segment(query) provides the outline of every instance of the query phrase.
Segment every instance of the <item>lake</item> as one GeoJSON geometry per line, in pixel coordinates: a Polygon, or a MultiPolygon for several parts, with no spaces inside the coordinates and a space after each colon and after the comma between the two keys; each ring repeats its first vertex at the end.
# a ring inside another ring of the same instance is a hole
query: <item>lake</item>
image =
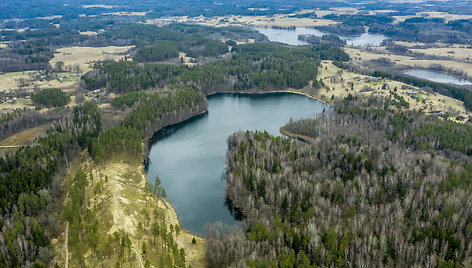
{"type": "MultiPolygon", "coordinates": [[[[301,27],[293,29],[283,29],[271,28],[257,27],[256,30],[265,35],[272,41],[284,43],[292,45],[309,45],[307,41],[298,40],[298,35],[307,34],[318,36],[329,34],[313,28],[305,28],[301,27]]],[[[359,36],[339,36],[341,39],[346,40],[347,45],[358,46],[380,46],[383,41],[389,37],[378,34],[364,33],[359,36]]]]}
{"type": "Polygon", "coordinates": [[[226,196],[225,163],[227,145],[226,141],[229,135],[239,130],[266,130],[273,135],[280,135],[279,128],[287,123],[291,119],[312,118],[323,111],[331,109],[328,105],[301,95],[286,93],[274,93],[260,95],[216,94],[208,97],[208,113],[201,115],[177,125],[162,129],[153,138],[149,155],[150,161],[147,171],[147,176],[150,183],[154,183],[155,175],[159,177],[167,194],[167,199],[174,207],[184,228],[196,234],[205,235],[205,226],[207,222],[220,222],[231,225],[235,222],[225,202],[226,196]]]}
{"type": "Polygon", "coordinates": [[[467,80],[450,75],[438,72],[433,71],[421,70],[409,70],[411,71],[404,72],[404,74],[418,78],[419,78],[435,82],[442,83],[460,85],[472,85],[472,82],[467,80]]]}

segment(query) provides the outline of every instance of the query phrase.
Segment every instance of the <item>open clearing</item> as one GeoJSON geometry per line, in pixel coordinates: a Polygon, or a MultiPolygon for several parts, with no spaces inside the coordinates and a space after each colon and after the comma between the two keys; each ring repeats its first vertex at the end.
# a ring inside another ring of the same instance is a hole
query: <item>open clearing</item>
{"type": "Polygon", "coordinates": [[[47,79],[40,80],[36,78],[36,71],[29,71],[25,72],[15,72],[7,73],[0,75],[0,91],[5,91],[7,90],[14,91],[18,89],[30,91],[36,88],[42,89],[45,88],[56,88],[67,89],[74,86],[80,79],[80,76],[72,76],[68,73],[57,73],[58,76],[62,76],[61,80],[56,79],[46,80],[47,79]]]}
{"type": "Polygon", "coordinates": [[[295,14],[287,14],[285,15],[261,16],[242,16],[230,15],[223,17],[203,17],[203,16],[194,18],[185,16],[179,17],[174,17],[159,19],[149,20],[145,23],[154,24],[185,23],[196,24],[219,27],[234,26],[263,27],[281,27],[285,28],[290,27],[309,27],[330,25],[339,23],[334,21],[326,19],[321,19],[301,18],[289,17],[295,14]]]}
{"type": "Polygon", "coordinates": [[[52,124],[48,123],[49,124],[44,124],[36,127],[25,130],[15,134],[7,138],[0,140],[0,146],[8,146],[25,145],[29,144],[39,135],[44,132],[51,127],[52,124]]]}
{"type": "Polygon", "coordinates": [[[0,75],[0,91],[9,90],[11,90],[18,87],[18,85],[19,81],[23,79],[25,80],[29,79],[30,75],[29,74],[33,72],[11,72],[9,73],[5,73],[0,75]]]}
{"type": "MultiPolygon", "coordinates": [[[[17,72],[0,75],[0,115],[17,109],[30,108],[35,108],[29,96],[38,90],[48,88],[57,88],[61,89],[70,95],[77,87],[80,80],[80,76],[72,76],[68,73],[59,73],[56,75],[62,79],[56,78],[49,80],[44,79],[39,81],[36,74],[36,71],[30,71],[28,72],[17,72]]],[[[77,105],[75,102],[75,96],[71,96],[71,101],[66,106],[71,107],[77,105]]],[[[42,108],[45,110],[54,108],[42,108]]]]}
{"type": "Polygon", "coordinates": [[[103,13],[103,15],[107,15],[124,16],[144,16],[149,12],[112,12],[110,13],[103,13]]]}
{"type": "Polygon", "coordinates": [[[384,53],[382,53],[382,50],[374,51],[368,51],[364,48],[346,47],[344,50],[349,54],[352,59],[362,62],[384,58],[391,60],[395,65],[401,66],[401,65],[414,68],[430,68],[439,65],[457,72],[463,72],[469,76],[472,76],[472,63],[454,61],[452,60],[436,60],[418,59],[414,57],[408,56],[395,55],[384,53]]]}
{"type": "Polygon", "coordinates": [[[125,56],[129,56],[128,51],[134,46],[125,46],[121,47],[115,46],[109,46],[107,47],[71,47],[59,48],[55,54],[54,53],[54,58],[50,60],[50,65],[53,66],[59,61],[64,62],[64,66],[73,66],[78,64],[82,72],[86,72],[92,69],[90,65],[97,61],[106,60],[119,60],[124,58],[125,56]]]}
{"type": "Polygon", "coordinates": [[[411,51],[428,55],[436,56],[449,57],[455,60],[462,61],[472,61],[472,48],[461,47],[457,46],[453,46],[449,47],[439,47],[423,49],[412,48],[411,51]]]}
{"type": "MultiPolygon", "coordinates": [[[[0,92],[9,92],[4,96],[0,94],[0,113],[32,106],[31,100],[26,98],[38,89],[53,88],[59,88],[70,94],[77,88],[80,80],[80,74],[75,73],[75,66],[79,66],[81,74],[91,70],[91,63],[102,60],[119,60],[124,58],[128,53],[132,46],[119,47],[115,46],[107,47],[68,47],[58,49],[50,63],[53,68],[57,62],[62,61],[65,69],[73,69],[68,72],[55,73],[47,77],[45,73],[37,71],[15,72],[0,74],[0,92]]],[[[74,95],[68,106],[75,106],[74,95]]]]}
{"type": "Polygon", "coordinates": [[[400,82],[389,80],[374,81],[374,77],[356,74],[339,68],[333,65],[331,61],[323,61],[317,78],[322,80],[330,90],[322,89],[319,93],[322,99],[329,102],[332,96],[340,98],[344,98],[349,94],[363,96],[367,99],[372,96],[385,97],[389,97],[391,91],[397,88],[397,94],[403,97],[410,105],[409,109],[424,109],[426,113],[440,111],[444,111],[455,116],[468,114],[467,110],[464,108],[463,103],[455,99],[433,92],[425,92],[416,87],[410,86],[400,82]],[[384,83],[386,86],[383,90],[384,83]]]}

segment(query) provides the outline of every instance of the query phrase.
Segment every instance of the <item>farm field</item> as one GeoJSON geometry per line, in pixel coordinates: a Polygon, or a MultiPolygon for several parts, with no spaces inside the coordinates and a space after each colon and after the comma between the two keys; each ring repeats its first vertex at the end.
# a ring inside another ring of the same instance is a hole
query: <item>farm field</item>
{"type": "Polygon", "coordinates": [[[55,54],[53,59],[50,61],[50,65],[53,66],[59,61],[63,62],[65,66],[73,66],[78,65],[83,74],[91,69],[91,64],[96,61],[107,60],[119,60],[123,58],[128,55],[128,51],[133,47],[131,46],[126,46],[122,47],[114,46],[109,46],[107,47],[69,47],[59,48],[55,54]]]}
{"type": "MultiPolygon", "coordinates": [[[[411,68],[423,68],[427,69],[439,65],[445,68],[450,69],[453,71],[462,72],[469,76],[472,75],[472,63],[462,62],[451,60],[439,60],[419,59],[414,57],[390,54],[382,51],[382,49],[378,49],[378,51],[369,51],[363,48],[348,47],[344,49],[350,56],[354,61],[363,62],[374,60],[383,59],[387,59],[394,63],[395,65],[399,66],[403,66],[411,68]]],[[[377,48],[372,48],[374,50],[377,48]]]]}
{"type": "Polygon", "coordinates": [[[396,93],[404,98],[410,105],[410,109],[423,109],[426,113],[431,113],[439,111],[443,111],[455,116],[464,115],[468,114],[467,110],[464,108],[463,103],[455,99],[433,92],[425,92],[416,87],[410,86],[400,82],[388,80],[376,80],[375,78],[350,72],[339,68],[335,66],[329,61],[323,61],[317,78],[322,80],[330,90],[321,89],[319,94],[325,101],[330,101],[331,96],[342,98],[347,97],[349,94],[362,96],[366,99],[373,97],[381,97],[385,98],[391,96],[390,91],[397,89],[396,93]]]}

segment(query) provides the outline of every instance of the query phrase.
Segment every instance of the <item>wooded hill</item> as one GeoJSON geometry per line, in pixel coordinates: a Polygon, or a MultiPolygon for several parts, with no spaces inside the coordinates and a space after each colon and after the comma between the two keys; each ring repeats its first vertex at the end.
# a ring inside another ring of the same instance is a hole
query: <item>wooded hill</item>
{"type": "Polygon", "coordinates": [[[142,66],[132,62],[106,62],[96,67],[99,69],[82,77],[88,89],[106,88],[113,92],[124,92],[148,89],[167,83],[182,84],[191,87],[195,87],[205,94],[223,91],[254,91],[273,90],[291,88],[299,89],[309,85],[313,80],[313,87],[317,87],[316,75],[320,60],[329,60],[346,61],[350,58],[345,52],[338,48],[323,45],[308,47],[292,47],[277,43],[256,43],[258,44],[239,45],[233,48],[235,52],[230,60],[221,60],[213,64],[208,64],[192,68],[159,64],[146,64],[142,66]]]}
{"type": "Polygon", "coordinates": [[[121,157],[124,155],[129,159],[133,159],[141,163],[143,160],[143,147],[142,142],[146,139],[150,139],[157,130],[165,126],[178,123],[207,110],[207,103],[205,97],[199,92],[191,88],[181,87],[175,87],[172,91],[160,92],[144,96],[137,108],[127,115],[120,125],[104,130],[90,145],[89,152],[94,161],[101,162],[111,160],[116,157],[121,157]]]}
{"type": "MultiPolygon", "coordinates": [[[[300,88],[308,85],[316,76],[320,59],[347,59],[348,55],[340,50],[326,46],[307,48],[293,48],[280,44],[267,43],[238,46],[230,60],[216,60],[215,64],[192,68],[182,66],[147,63],[139,65],[134,62],[107,62],[97,65],[98,69],[82,78],[88,89],[107,88],[110,92],[129,93],[118,97],[113,103],[114,107],[131,106],[137,107],[127,115],[121,124],[106,130],[100,128],[100,115],[96,105],[88,102],[74,109],[71,116],[64,112],[54,127],[31,145],[0,159],[0,204],[2,211],[0,218],[0,264],[10,267],[35,264],[40,267],[49,265],[53,255],[49,238],[58,236],[61,231],[54,217],[58,200],[63,194],[60,186],[69,161],[86,147],[96,163],[103,163],[115,157],[125,157],[141,163],[143,159],[142,141],[150,138],[159,128],[180,122],[206,110],[206,101],[204,94],[217,91],[220,84],[223,90],[267,90],[273,87],[280,89],[288,87],[300,88]],[[169,91],[141,92],[145,90],[160,88],[166,86],[169,91]]],[[[70,234],[77,247],[72,248],[80,262],[84,247],[96,240],[91,228],[95,225],[91,214],[76,217],[66,212],[67,218],[78,232],[70,234]],[[90,234],[90,236],[76,237],[81,232],[90,234]]],[[[45,105],[62,105],[69,99],[57,90],[40,91],[35,97],[37,103],[45,105]]],[[[18,111],[15,115],[4,117],[3,124],[11,130],[14,122],[21,122],[35,118],[35,111],[18,111]],[[23,121],[16,120],[17,116],[24,117],[23,121]]],[[[165,28],[155,36],[170,35],[192,31],[198,32],[202,27],[177,26],[173,31],[165,28]]],[[[87,176],[78,172],[69,186],[77,193],[81,193],[87,176]]],[[[70,207],[87,211],[80,202],[81,194],[68,197],[70,207]]],[[[239,34],[238,30],[217,29],[214,34],[239,34]]],[[[119,243],[126,245],[126,236],[122,236],[119,243]]],[[[148,34],[145,30],[149,26],[143,26],[142,34],[148,34]]],[[[129,32],[137,29],[130,26],[129,32]]],[[[115,34],[125,34],[124,30],[115,34]]],[[[122,40],[118,35],[114,40],[122,40]]],[[[205,41],[202,45],[213,43],[205,41]]]]}
{"type": "Polygon", "coordinates": [[[178,50],[185,53],[191,57],[212,57],[221,55],[228,52],[228,46],[220,40],[234,40],[243,41],[249,39],[253,39],[257,41],[267,41],[266,37],[253,30],[234,27],[225,27],[219,28],[194,25],[174,24],[161,27],[154,25],[131,23],[119,20],[91,21],[81,18],[77,23],[67,22],[59,28],[53,27],[47,27],[40,23],[40,29],[22,31],[10,30],[0,30],[0,41],[8,41],[7,47],[0,49],[0,72],[11,72],[18,71],[52,69],[49,65],[49,61],[53,58],[55,49],[67,46],[89,46],[93,47],[114,46],[123,46],[132,45],[137,47],[133,52],[136,62],[152,62],[172,59],[178,56],[178,50]],[[81,35],[79,31],[96,31],[107,30],[94,36],[81,35]]]}
{"type": "Polygon", "coordinates": [[[26,265],[35,265],[35,267],[47,267],[53,256],[53,250],[50,243],[49,238],[57,235],[59,230],[54,217],[58,200],[62,194],[61,183],[65,171],[61,166],[67,166],[69,161],[79,152],[88,145],[91,137],[98,135],[100,128],[100,117],[97,106],[87,101],[83,106],[75,107],[72,116],[61,120],[42,137],[37,139],[34,144],[22,148],[0,159],[0,253],[0,267],[20,267],[26,265]]]}
{"type": "Polygon", "coordinates": [[[246,215],[244,230],[230,233],[214,227],[210,230],[207,245],[207,256],[211,267],[234,266],[267,267],[309,267],[326,266],[341,267],[376,266],[467,267],[472,264],[472,215],[471,210],[472,168],[470,156],[471,127],[413,112],[398,114],[375,108],[364,108],[353,101],[338,113],[325,115],[320,118],[291,122],[283,128],[286,132],[306,137],[307,142],[272,136],[266,133],[240,132],[228,138],[228,195],[246,215]]]}

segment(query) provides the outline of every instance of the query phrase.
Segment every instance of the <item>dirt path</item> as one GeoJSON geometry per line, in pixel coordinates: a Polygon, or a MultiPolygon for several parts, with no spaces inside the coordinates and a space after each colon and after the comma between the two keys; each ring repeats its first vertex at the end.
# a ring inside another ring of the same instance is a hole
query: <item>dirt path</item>
{"type": "MultiPolygon", "coordinates": [[[[173,216],[171,210],[167,204],[167,203],[162,197],[158,196],[159,197],[158,202],[160,200],[166,209],[168,213],[169,218],[168,221],[172,225],[181,227],[178,221],[177,215],[173,216]]],[[[189,249],[189,247],[184,243],[180,240],[184,238],[183,237],[176,235],[173,234],[173,236],[178,246],[185,249],[187,252],[189,249]]]]}
{"type": "MultiPolygon", "coordinates": [[[[119,205],[118,198],[118,196],[116,190],[115,191],[115,202],[118,212],[120,216],[120,218],[123,218],[123,214],[121,209],[119,205]]],[[[144,266],[140,255],[138,251],[133,247],[131,247],[131,248],[137,256],[141,266],[141,268],[144,268],[144,266]]],[[[124,227],[121,228],[124,230],[124,227]]]]}
{"type": "Polygon", "coordinates": [[[136,249],[132,247],[131,249],[134,251],[137,256],[142,268],[144,268],[144,266],[142,262],[142,260],[140,255],[136,249]]]}
{"type": "MultiPolygon", "coordinates": [[[[112,218],[108,218],[112,224],[109,233],[125,231],[129,234],[132,242],[130,249],[138,256],[139,264],[136,259],[132,266],[143,268],[147,260],[140,255],[141,244],[150,237],[150,233],[144,232],[138,228],[138,223],[145,220],[144,209],[151,216],[156,204],[165,217],[164,221],[170,231],[169,224],[181,227],[176,212],[170,203],[154,194],[151,196],[146,187],[147,178],[142,170],[141,166],[136,167],[122,162],[116,163],[112,162],[100,170],[100,174],[95,174],[109,179],[106,182],[107,193],[109,197],[108,201],[109,208],[112,218]],[[154,205],[149,207],[149,201],[154,205]]],[[[202,268],[206,267],[204,245],[205,241],[200,237],[196,237],[198,243],[194,246],[191,242],[194,235],[181,228],[181,232],[178,236],[173,231],[174,240],[178,247],[185,249],[187,262],[196,268],[202,268]]],[[[148,260],[155,265],[159,263],[159,259],[154,256],[149,256],[148,260]]],[[[99,197],[95,202],[100,202],[99,197]]]]}
{"type": "Polygon", "coordinates": [[[68,236],[69,222],[67,221],[66,220],[65,237],[64,249],[65,253],[65,263],[64,267],[67,268],[68,268],[68,261],[69,257],[68,250],[68,236]]]}

